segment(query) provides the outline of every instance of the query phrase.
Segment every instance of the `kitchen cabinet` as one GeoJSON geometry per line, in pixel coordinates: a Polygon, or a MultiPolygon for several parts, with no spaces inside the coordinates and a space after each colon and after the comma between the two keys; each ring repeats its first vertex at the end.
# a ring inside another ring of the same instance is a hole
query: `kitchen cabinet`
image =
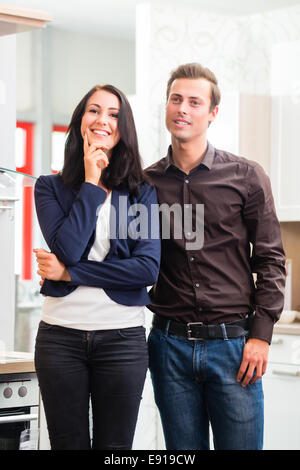
{"type": "Polygon", "coordinates": [[[260,95],[241,94],[239,100],[239,150],[238,154],[243,157],[258,162],[264,169],[267,174],[270,175],[270,121],[271,103],[270,96],[264,95],[260,95]]]}
{"type": "Polygon", "coordinates": [[[300,56],[300,40],[277,45],[273,47],[271,63],[271,95],[257,95],[223,92],[218,116],[208,130],[208,138],[214,146],[258,162],[270,177],[278,219],[282,222],[291,222],[300,221],[300,203],[299,180],[300,169],[299,146],[300,98],[300,62],[294,58],[300,56]]]}
{"type": "Polygon", "coordinates": [[[52,20],[52,16],[47,13],[39,11],[33,11],[26,9],[4,5],[0,5],[0,36],[19,33],[29,31],[36,28],[44,28],[48,22],[52,20]]]}
{"type": "Polygon", "coordinates": [[[271,163],[271,178],[278,217],[280,221],[300,221],[300,203],[299,180],[300,167],[299,150],[300,95],[300,63],[295,58],[300,56],[300,41],[294,41],[274,46],[273,50],[271,66],[271,163]]]}
{"type": "Polygon", "coordinates": [[[299,146],[300,99],[296,99],[292,96],[279,96],[272,98],[272,144],[271,177],[277,214],[280,221],[300,221],[300,203],[299,180],[300,169],[299,146]]]}
{"type": "Polygon", "coordinates": [[[275,333],[270,348],[269,361],[268,368],[263,380],[265,403],[265,423],[264,450],[300,450],[300,409],[299,405],[300,387],[300,336],[291,334],[279,334],[275,333]]]}

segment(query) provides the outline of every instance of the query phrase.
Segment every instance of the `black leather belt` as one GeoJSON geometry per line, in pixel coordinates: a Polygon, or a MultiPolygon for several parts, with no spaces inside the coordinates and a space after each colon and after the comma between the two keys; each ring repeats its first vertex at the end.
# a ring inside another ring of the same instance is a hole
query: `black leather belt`
{"type": "Polygon", "coordinates": [[[243,319],[234,322],[212,325],[208,324],[204,324],[201,322],[187,323],[183,323],[167,319],[166,317],[162,317],[155,314],[152,323],[153,328],[156,328],[165,331],[169,322],[168,332],[177,336],[183,337],[189,340],[221,339],[241,337],[245,335],[250,328],[251,322],[253,315],[247,317],[243,319]]]}

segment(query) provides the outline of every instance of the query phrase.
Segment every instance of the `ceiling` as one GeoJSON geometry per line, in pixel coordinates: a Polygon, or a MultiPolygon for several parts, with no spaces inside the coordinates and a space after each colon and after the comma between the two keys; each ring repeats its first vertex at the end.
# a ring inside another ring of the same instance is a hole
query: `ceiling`
{"type": "MultiPolygon", "coordinates": [[[[57,27],[75,31],[86,32],[103,36],[113,36],[134,39],[135,29],[135,6],[140,3],[157,3],[161,6],[164,4],[178,5],[182,8],[183,0],[143,0],[4,0],[3,4],[19,7],[44,11],[53,15],[53,20],[52,25],[57,27]]],[[[238,15],[254,14],[279,8],[289,7],[300,3],[300,0],[189,0],[184,0],[184,7],[200,8],[206,11],[223,14],[238,15]]]]}

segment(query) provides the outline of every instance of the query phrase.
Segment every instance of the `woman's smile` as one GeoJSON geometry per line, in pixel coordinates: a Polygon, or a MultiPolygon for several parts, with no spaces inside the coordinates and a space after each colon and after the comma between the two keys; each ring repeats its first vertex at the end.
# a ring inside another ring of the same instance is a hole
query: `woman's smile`
{"type": "Polygon", "coordinates": [[[87,103],[86,108],[81,121],[81,132],[83,139],[85,133],[87,133],[89,144],[103,142],[109,151],[111,150],[116,146],[120,139],[118,127],[118,116],[120,108],[120,103],[118,97],[105,90],[97,90],[90,98],[87,103]]]}

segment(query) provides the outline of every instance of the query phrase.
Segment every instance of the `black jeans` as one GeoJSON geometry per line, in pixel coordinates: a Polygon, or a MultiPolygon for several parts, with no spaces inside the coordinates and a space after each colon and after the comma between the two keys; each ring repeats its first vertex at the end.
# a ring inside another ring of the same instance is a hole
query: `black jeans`
{"type": "Polygon", "coordinates": [[[84,331],[47,324],[41,320],[36,340],[35,355],[35,365],[45,411],[51,446],[52,450],[90,450],[89,401],[91,397],[93,421],[92,449],[125,450],[131,449],[148,363],[148,355],[144,327],[138,327],[110,330],[84,331]]]}

